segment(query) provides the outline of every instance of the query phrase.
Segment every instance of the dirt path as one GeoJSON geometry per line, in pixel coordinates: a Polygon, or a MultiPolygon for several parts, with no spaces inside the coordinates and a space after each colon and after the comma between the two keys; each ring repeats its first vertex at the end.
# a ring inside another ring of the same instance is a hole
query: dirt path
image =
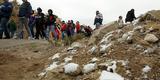
{"type": "Polygon", "coordinates": [[[44,68],[47,63],[48,65],[48,57],[52,55],[52,53],[48,52],[48,42],[43,40],[9,40],[0,40],[0,80],[39,80],[37,76],[44,68]]]}
{"type": "Polygon", "coordinates": [[[33,43],[42,43],[40,44],[45,43],[43,44],[49,43],[47,41],[43,40],[22,40],[8,39],[9,40],[6,39],[4,40],[0,40],[0,48],[5,48],[12,47],[20,45],[28,44],[33,43]]]}

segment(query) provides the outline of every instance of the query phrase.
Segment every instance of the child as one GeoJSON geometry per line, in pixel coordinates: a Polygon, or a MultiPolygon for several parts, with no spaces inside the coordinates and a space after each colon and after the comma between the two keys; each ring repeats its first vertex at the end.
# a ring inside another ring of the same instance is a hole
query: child
{"type": "Polygon", "coordinates": [[[123,17],[121,16],[119,16],[118,23],[118,28],[120,29],[124,27],[123,17]]]}

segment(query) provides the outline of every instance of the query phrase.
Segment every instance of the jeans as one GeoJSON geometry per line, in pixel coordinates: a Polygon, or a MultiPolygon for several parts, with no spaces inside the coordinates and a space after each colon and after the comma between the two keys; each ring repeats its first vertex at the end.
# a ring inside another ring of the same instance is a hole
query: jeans
{"type": "Polygon", "coordinates": [[[43,24],[36,24],[36,34],[35,39],[39,39],[39,37],[40,35],[42,39],[46,38],[46,35],[44,31],[43,24]]]}
{"type": "Polygon", "coordinates": [[[54,37],[55,40],[59,39],[57,38],[57,34],[55,30],[55,26],[53,25],[51,26],[47,26],[46,32],[46,36],[49,40],[51,34],[49,33],[52,33],[54,37]]]}
{"type": "Polygon", "coordinates": [[[36,25],[33,23],[29,23],[31,24],[28,24],[33,38],[35,37],[34,26],[36,25]]]}
{"type": "Polygon", "coordinates": [[[0,39],[4,38],[3,37],[3,33],[5,33],[6,40],[7,39],[9,39],[10,38],[9,31],[7,24],[9,20],[8,18],[1,18],[0,23],[0,39]]]}
{"type": "Polygon", "coordinates": [[[62,31],[62,40],[64,40],[66,32],[64,31],[62,31]]]}
{"type": "Polygon", "coordinates": [[[73,27],[71,30],[71,35],[73,36],[75,32],[75,29],[73,27]]]}
{"type": "Polygon", "coordinates": [[[17,32],[17,37],[21,39],[24,37],[22,37],[23,35],[23,28],[25,27],[29,36],[29,37],[33,38],[30,30],[28,24],[28,19],[24,17],[19,17],[19,24],[17,32]]]}
{"type": "Polygon", "coordinates": [[[100,23],[96,23],[96,29],[99,29],[101,25],[100,23]]]}

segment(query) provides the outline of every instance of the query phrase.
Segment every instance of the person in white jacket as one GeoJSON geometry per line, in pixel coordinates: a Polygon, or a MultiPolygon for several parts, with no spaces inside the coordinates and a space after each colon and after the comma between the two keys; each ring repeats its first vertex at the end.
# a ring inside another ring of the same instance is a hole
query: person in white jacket
{"type": "Polygon", "coordinates": [[[123,17],[121,16],[119,16],[119,18],[117,22],[118,22],[118,28],[123,28],[124,24],[123,17]]]}
{"type": "Polygon", "coordinates": [[[103,20],[103,15],[98,11],[96,11],[96,16],[95,17],[94,24],[96,27],[97,30],[102,24],[103,20]]]}

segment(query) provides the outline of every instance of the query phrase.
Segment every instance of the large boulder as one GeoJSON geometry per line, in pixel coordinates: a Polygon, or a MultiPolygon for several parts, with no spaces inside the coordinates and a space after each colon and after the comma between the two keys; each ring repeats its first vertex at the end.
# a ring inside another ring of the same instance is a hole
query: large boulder
{"type": "Polygon", "coordinates": [[[130,31],[124,34],[123,35],[120,42],[122,41],[123,42],[132,43],[133,39],[133,33],[135,32],[132,31],[130,31]]]}
{"type": "Polygon", "coordinates": [[[147,73],[151,71],[151,69],[147,64],[142,70],[143,73],[147,73]]]}
{"type": "Polygon", "coordinates": [[[100,44],[108,44],[112,41],[121,37],[122,37],[123,33],[124,32],[120,29],[119,29],[117,30],[116,30],[109,32],[105,35],[104,36],[102,40],[101,39],[100,44]]]}
{"type": "Polygon", "coordinates": [[[147,34],[144,39],[145,41],[155,43],[153,42],[157,42],[159,39],[153,34],[147,34]]]}
{"type": "Polygon", "coordinates": [[[76,76],[80,74],[81,72],[80,66],[78,64],[72,63],[68,63],[70,64],[66,64],[64,67],[64,70],[65,74],[71,75],[72,76],[76,76]]]}
{"type": "Polygon", "coordinates": [[[143,33],[145,32],[145,27],[141,26],[137,26],[133,28],[133,31],[136,32],[137,31],[143,33]]]}
{"type": "Polygon", "coordinates": [[[124,78],[118,74],[116,73],[106,72],[108,71],[102,71],[101,75],[99,79],[100,80],[124,80],[124,78]]]}
{"type": "Polygon", "coordinates": [[[96,63],[89,63],[91,64],[84,65],[83,72],[85,74],[89,73],[97,69],[97,67],[96,63]]]}
{"type": "Polygon", "coordinates": [[[100,53],[103,54],[109,51],[109,49],[112,45],[112,43],[111,43],[107,45],[100,45],[100,53]]]}
{"type": "Polygon", "coordinates": [[[64,61],[66,64],[72,61],[73,56],[70,56],[65,58],[64,57],[64,61]]]}
{"type": "Polygon", "coordinates": [[[100,44],[109,44],[111,42],[114,37],[113,33],[115,33],[115,31],[112,31],[110,32],[105,35],[104,36],[102,40],[101,39],[100,44]]]}
{"type": "Polygon", "coordinates": [[[148,77],[148,72],[152,71],[151,70],[151,67],[147,65],[142,69],[142,72],[143,78],[147,79],[148,77]]]}
{"type": "Polygon", "coordinates": [[[90,52],[92,54],[96,54],[98,51],[98,47],[96,45],[92,47],[88,52],[90,52]]]}
{"type": "Polygon", "coordinates": [[[55,53],[57,54],[53,55],[52,60],[55,61],[59,61],[60,55],[60,53],[55,53]]]}
{"type": "Polygon", "coordinates": [[[48,66],[45,70],[46,72],[47,70],[47,72],[52,70],[58,67],[57,63],[59,62],[54,62],[48,66]]]}
{"type": "Polygon", "coordinates": [[[69,51],[70,51],[78,49],[83,47],[83,45],[82,44],[78,42],[75,42],[71,44],[71,46],[66,50],[69,51]]]}

